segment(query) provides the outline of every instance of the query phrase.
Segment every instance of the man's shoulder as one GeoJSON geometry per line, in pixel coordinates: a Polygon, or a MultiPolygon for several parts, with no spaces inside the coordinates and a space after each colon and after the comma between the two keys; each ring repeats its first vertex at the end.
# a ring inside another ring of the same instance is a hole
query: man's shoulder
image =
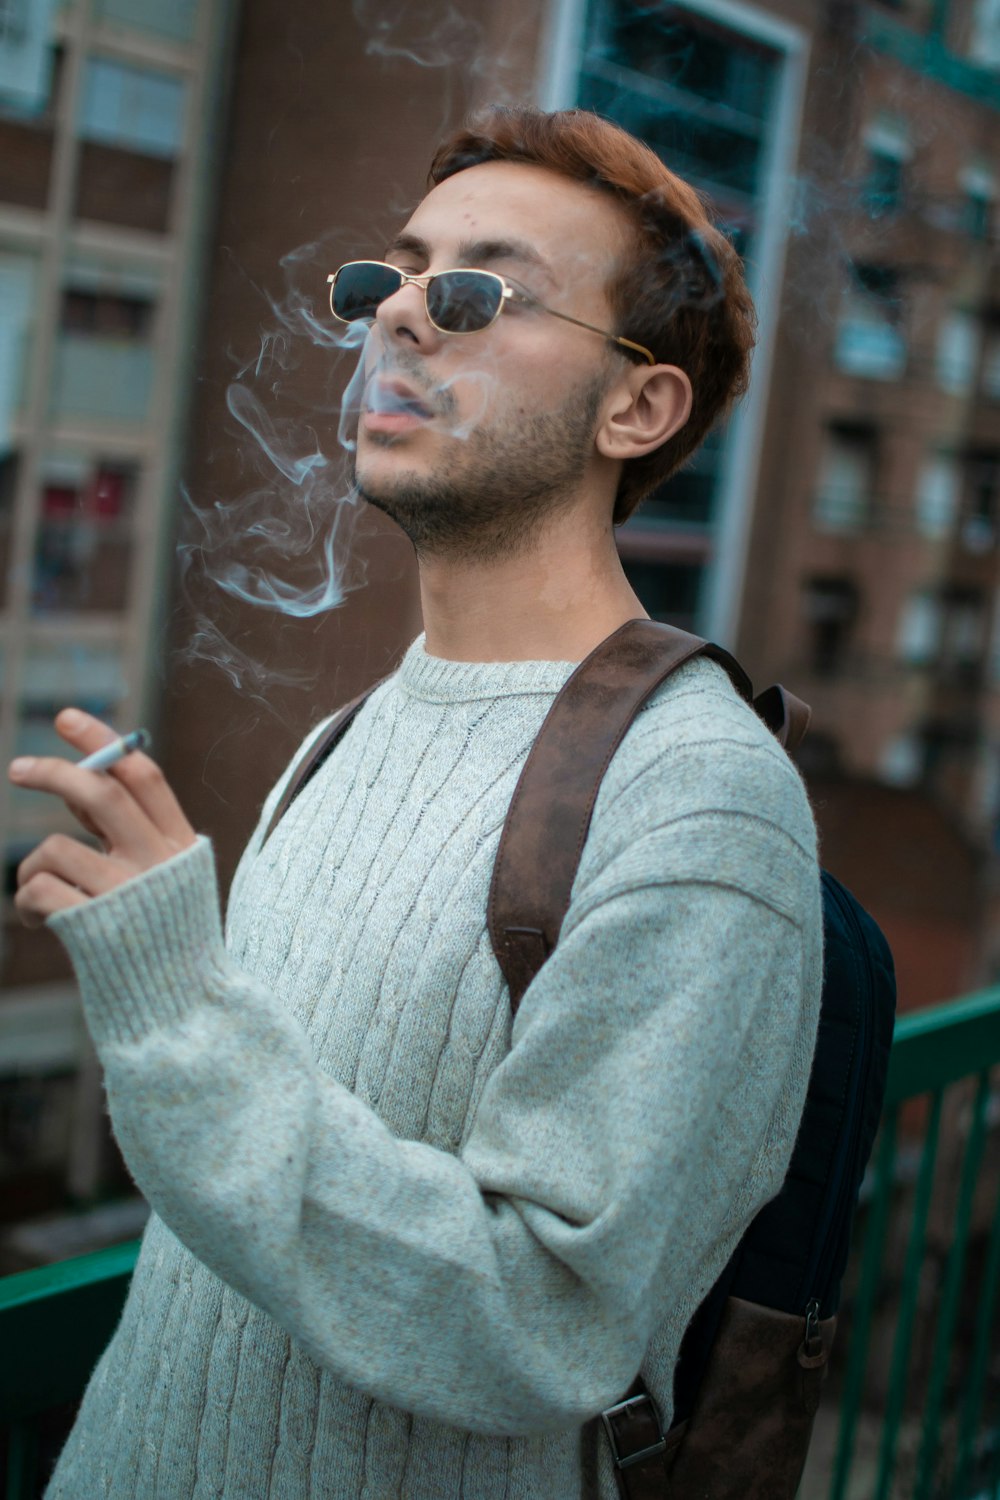
{"type": "Polygon", "coordinates": [[[753,868],[762,862],[798,871],[803,878],[816,879],[816,828],[802,777],[778,741],[734,688],[723,668],[701,657],[680,668],[658,689],[631,725],[606,774],[594,811],[589,852],[595,868],[639,845],[657,845],[652,861],[715,879],[725,868],[739,884],[752,883],[753,868]]]}
{"type": "Polygon", "coordinates": [[[705,656],[688,662],[668,678],[649,699],[628,730],[612,765],[613,779],[625,784],[649,770],[667,772],[672,764],[690,775],[698,766],[707,785],[724,776],[735,794],[745,781],[776,781],[797,795],[803,790],[800,775],[782,746],[753,709],[736,690],[724,668],[705,656]]]}

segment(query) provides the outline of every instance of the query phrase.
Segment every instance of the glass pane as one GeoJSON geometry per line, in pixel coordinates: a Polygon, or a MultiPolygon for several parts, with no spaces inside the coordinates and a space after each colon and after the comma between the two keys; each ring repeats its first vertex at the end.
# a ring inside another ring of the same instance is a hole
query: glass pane
{"type": "Polygon", "coordinates": [[[693,629],[697,614],[704,570],[703,565],[637,560],[624,558],[623,568],[627,578],[651,618],[669,623],[684,629],[693,629]]]}
{"type": "Polygon", "coordinates": [[[31,609],[37,615],[71,611],[120,612],[128,605],[132,536],[132,513],[138,475],[135,469],[117,462],[83,468],[66,459],[48,463],[43,480],[40,521],[36,542],[31,609]]]}
{"type": "Polygon", "coordinates": [[[581,81],[580,102],[582,106],[613,118],[652,147],[671,169],[687,179],[699,180],[710,188],[727,188],[748,196],[756,193],[761,162],[761,144],[758,138],[720,122],[677,111],[667,111],[661,101],[643,94],[628,92],[605,79],[588,75],[581,81]]]}
{"type": "Polygon", "coordinates": [[[72,704],[100,716],[113,715],[127,690],[122,646],[117,642],[36,641],[28,644],[24,666],[23,707],[35,720],[55,714],[59,708],[72,704]]]}
{"type": "Polygon", "coordinates": [[[0,459],[0,609],[5,608],[7,603],[8,575],[10,560],[10,548],[19,459],[16,453],[8,453],[0,459]]]}
{"type": "Polygon", "coordinates": [[[181,146],[185,87],[182,80],[173,76],[103,58],[92,58],[87,61],[81,107],[80,132],[85,139],[103,144],[124,146],[149,155],[175,157],[181,146]]]}
{"type": "Polygon", "coordinates": [[[714,501],[723,442],[721,429],[709,434],[701,447],[681,470],[672,476],[643,502],[638,513],[641,523],[654,522],[709,527],[714,519],[714,501]]]}
{"type": "Polygon", "coordinates": [[[97,0],[94,13],[102,19],[178,41],[190,41],[194,39],[197,14],[197,0],[171,0],[168,5],[161,0],[97,0]]]}
{"type": "Polygon", "coordinates": [[[24,403],[29,333],[33,322],[37,263],[33,257],[0,253],[0,453],[5,446],[12,419],[24,403]]]}
{"type": "Polygon", "coordinates": [[[0,10],[0,100],[5,108],[30,116],[44,109],[49,93],[52,59],[49,34],[53,9],[52,0],[32,0],[15,8],[10,4],[0,10]]]}
{"type": "Polygon", "coordinates": [[[758,121],[765,120],[770,104],[773,73],[772,55],[742,37],[737,45],[735,38],[707,29],[703,21],[678,6],[649,7],[632,5],[628,0],[616,0],[600,7],[592,22],[592,51],[603,58],[638,71],[696,99],[716,103],[758,121]]]}

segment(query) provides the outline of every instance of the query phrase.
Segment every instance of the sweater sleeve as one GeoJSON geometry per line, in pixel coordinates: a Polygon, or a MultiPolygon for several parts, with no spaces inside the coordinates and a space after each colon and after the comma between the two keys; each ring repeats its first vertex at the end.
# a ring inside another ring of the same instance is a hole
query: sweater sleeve
{"type": "Polygon", "coordinates": [[[706,815],[653,829],[612,853],[576,890],[559,947],[525,994],[508,1057],[491,1076],[460,1155],[395,1137],[371,1109],[319,1069],[297,1018],[226,954],[219,921],[212,851],[206,840],[111,892],[50,919],[76,966],[90,1027],[101,1056],[116,1134],[135,1180],[165,1223],[206,1266],[269,1314],[321,1364],[380,1400],[469,1430],[512,1436],[577,1424],[620,1396],[634,1376],[664,1301],[687,1291],[716,1251],[734,1243],[748,1215],[777,1190],[787,1164],[808,1073],[818,998],[818,883],[806,852],[790,858],[788,832],[768,820],[706,815]]]}

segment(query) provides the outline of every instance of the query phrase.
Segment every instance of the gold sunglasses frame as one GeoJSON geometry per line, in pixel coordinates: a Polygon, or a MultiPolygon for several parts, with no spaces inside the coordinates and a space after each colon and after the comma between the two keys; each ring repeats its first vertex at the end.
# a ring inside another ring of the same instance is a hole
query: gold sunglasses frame
{"type": "Polygon", "coordinates": [[[336,313],[333,304],[333,295],[337,279],[343,271],[353,266],[375,266],[391,270],[401,278],[399,290],[408,283],[421,287],[424,294],[425,313],[432,326],[440,332],[454,336],[483,332],[497,321],[508,302],[514,300],[533,306],[562,320],[596,333],[605,339],[642,355],[652,367],[657,363],[653,354],[644,346],[546,306],[535,298],[511,285],[498,273],[471,267],[448,268],[457,271],[474,270],[477,275],[484,276],[500,285],[501,297],[497,309],[490,321],[481,328],[470,330],[449,330],[436,323],[431,315],[428,303],[429,284],[449,271],[415,275],[405,272],[389,263],[372,260],[359,260],[345,263],[327,277],[331,315],[339,321],[347,323],[351,321],[336,313]]]}

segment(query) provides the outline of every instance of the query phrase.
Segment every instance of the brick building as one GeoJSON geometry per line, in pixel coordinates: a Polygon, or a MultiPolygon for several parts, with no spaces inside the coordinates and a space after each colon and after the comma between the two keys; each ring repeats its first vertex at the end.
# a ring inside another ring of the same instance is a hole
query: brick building
{"type": "MultiPolygon", "coordinates": [[[[102,709],[124,727],[150,721],[161,758],[193,821],[214,836],[224,876],[231,872],[263,796],[308,725],[387,670],[420,625],[410,548],[388,524],[345,503],[335,408],[355,355],[331,349],[322,310],[327,270],[378,248],[419,195],[435,140],[473,104],[500,96],[593,107],[629,126],[707,193],[743,252],[761,317],[753,390],[737,414],[620,532],[621,556],[651,614],[689,625],[735,649],[760,685],[779,677],[815,706],[803,764],[813,782],[828,863],[860,892],[896,945],[905,1005],[943,999],[995,973],[987,935],[1000,776],[997,507],[1000,482],[1000,299],[996,224],[1000,22],[987,0],[869,4],[707,0],[655,8],[611,0],[447,7],[311,7],[288,0],[200,0],[163,10],[144,0],[78,0],[46,15],[34,103],[5,98],[0,118],[0,309],[6,316],[9,438],[3,481],[7,573],[0,739],[6,752],[48,744],[50,711],[69,695],[102,709]],[[332,536],[333,560],[302,539],[332,536]],[[291,611],[272,608],[289,585],[298,591],[291,611]]],[[[72,993],[56,945],[14,928],[7,913],[0,1028],[43,1086],[48,1045],[52,1091],[81,1042],[72,993]]],[[[2,828],[9,872],[53,816],[5,794],[2,828]]],[[[93,1079],[60,1116],[94,1114],[93,1079]]],[[[101,1176],[94,1150],[74,1181],[91,1191],[101,1176]]],[[[54,1129],[48,1184],[65,1168],[54,1129]]]]}

